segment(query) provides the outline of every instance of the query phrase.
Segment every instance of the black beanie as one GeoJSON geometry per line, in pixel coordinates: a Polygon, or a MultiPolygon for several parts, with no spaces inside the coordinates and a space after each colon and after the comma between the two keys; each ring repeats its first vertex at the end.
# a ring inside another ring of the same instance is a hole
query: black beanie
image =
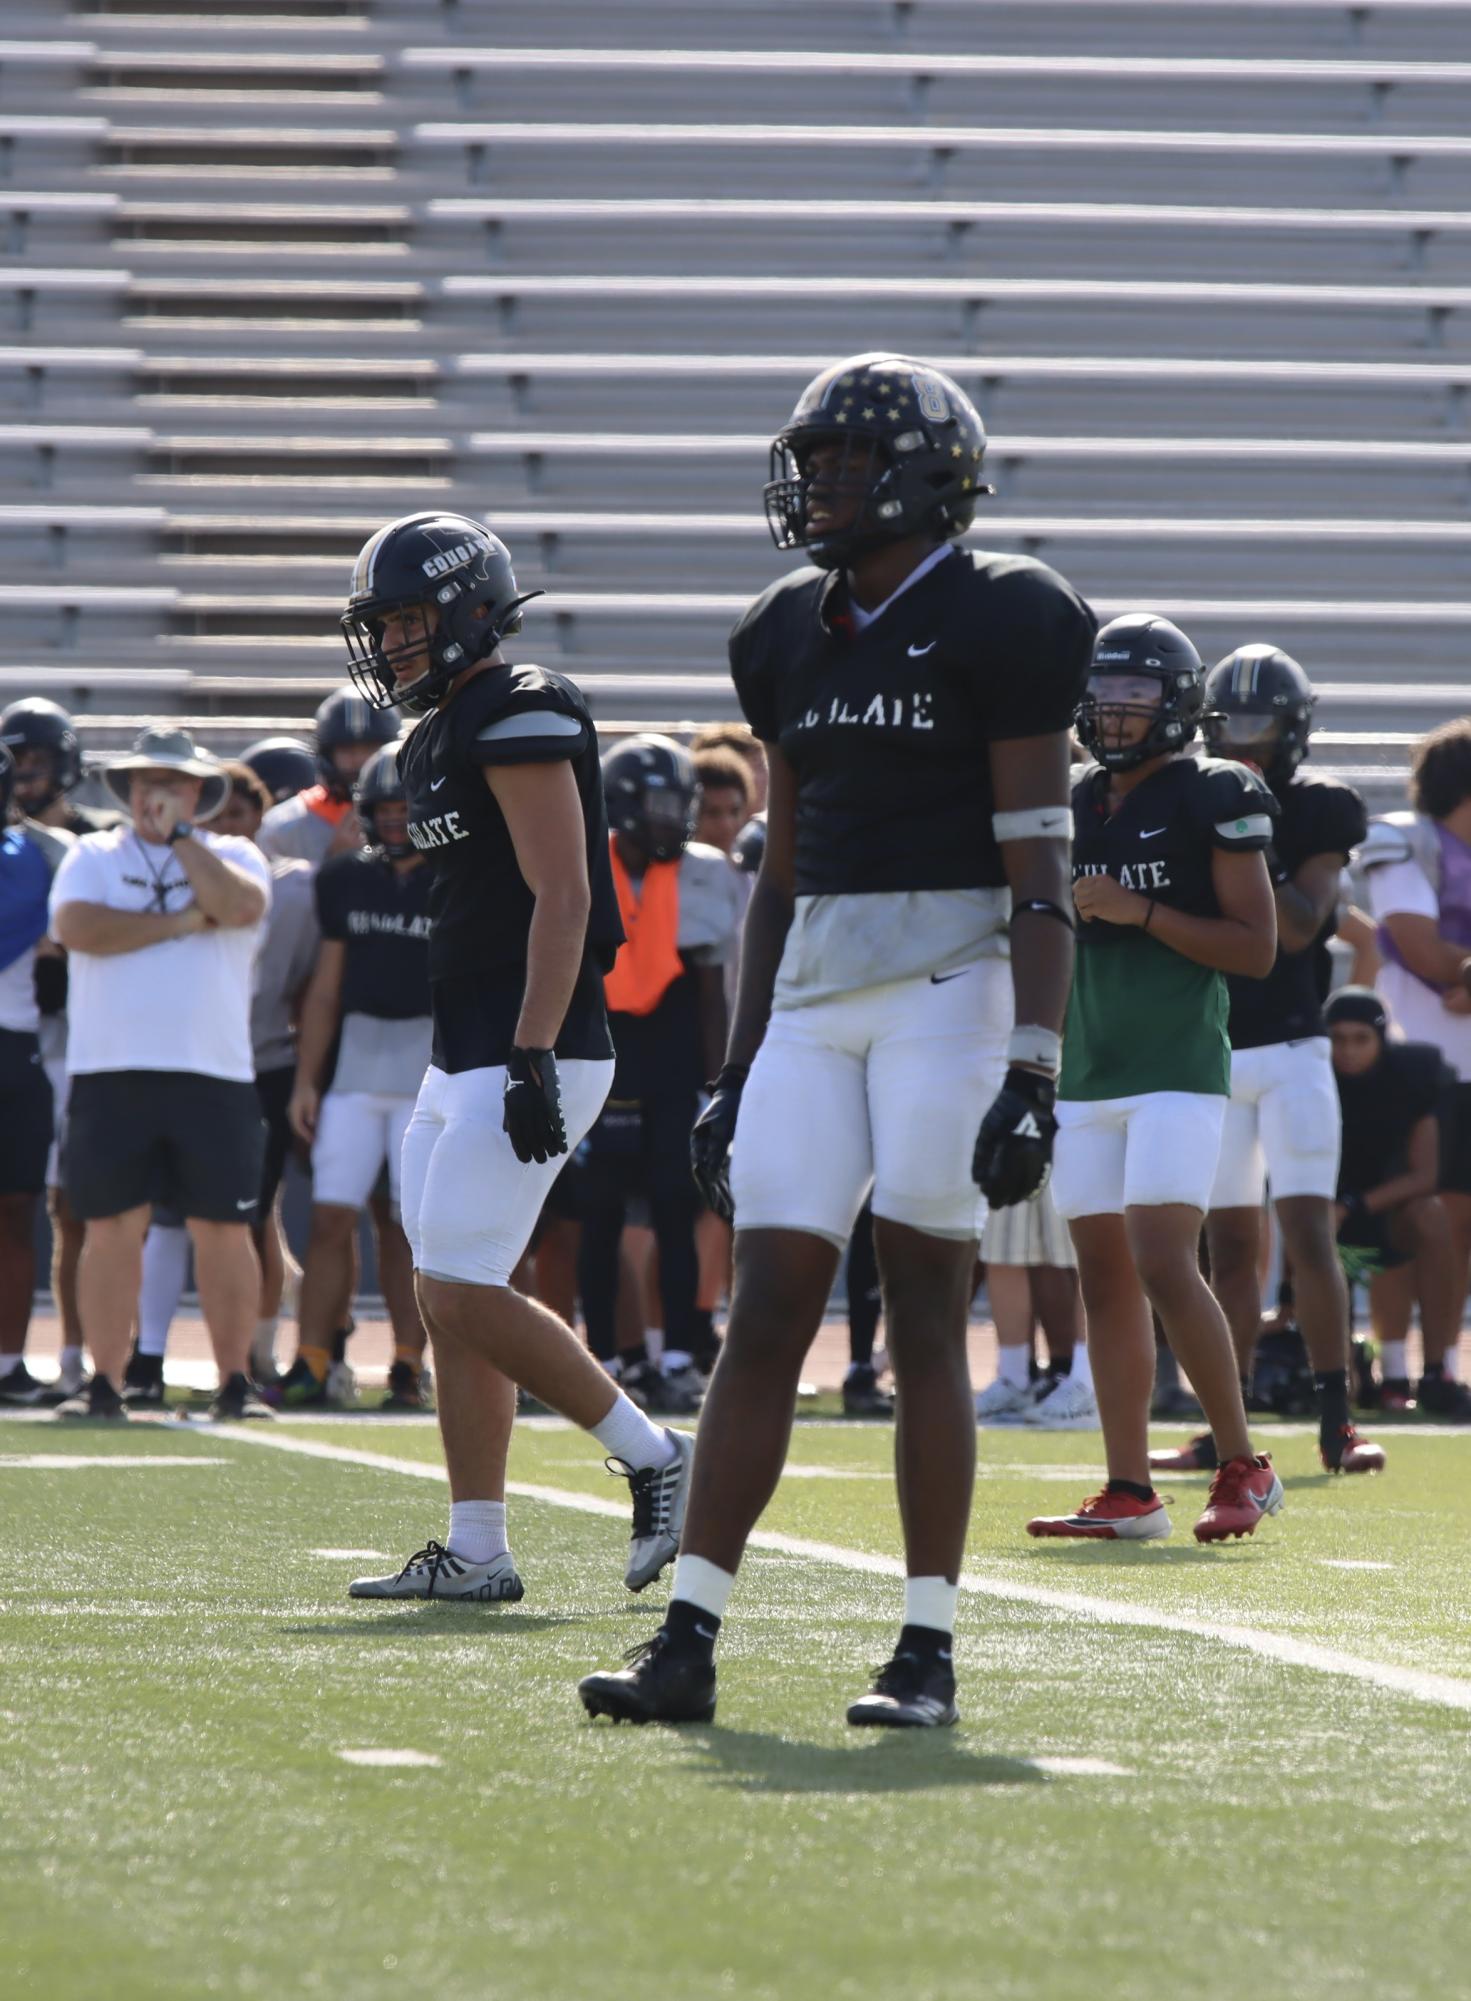
{"type": "Polygon", "coordinates": [[[1347,986],[1339,989],[1330,996],[1324,1008],[1324,1019],[1330,1027],[1338,1022],[1355,1022],[1374,1028],[1382,1038],[1387,1034],[1388,1016],[1384,1002],[1374,989],[1361,986],[1347,986]]]}

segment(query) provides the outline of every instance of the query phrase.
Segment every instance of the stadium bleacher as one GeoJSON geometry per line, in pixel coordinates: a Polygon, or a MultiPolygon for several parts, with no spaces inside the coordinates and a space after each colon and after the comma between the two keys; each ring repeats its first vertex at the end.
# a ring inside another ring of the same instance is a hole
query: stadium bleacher
{"type": "Polygon", "coordinates": [[[715,11],[686,0],[544,0],[519,14],[475,0],[230,0],[226,13],[116,0],[96,12],[23,0],[0,49],[0,697],[35,688],[76,701],[97,744],[118,740],[142,713],[179,713],[223,748],[300,718],[341,672],[335,614],[348,559],[376,520],[424,501],[479,512],[512,541],[524,583],[550,592],[533,628],[543,657],[579,675],[607,726],[728,714],[723,637],[736,608],[778,568],[758,510],[769,434],[808,375],[842,353],[889,345],[923,351],[975,390],[992,434],[990,502],[976,538],[1052,560],[1108,612],[1145,602],[1184,621],[1209,657],[1247,638],[1280,638],[1323,685],[1321,758],[1390,788],[1413,733],[1462,709],[1471,626],[1471,182],[1471,0],[788,0],[715,11]]]}

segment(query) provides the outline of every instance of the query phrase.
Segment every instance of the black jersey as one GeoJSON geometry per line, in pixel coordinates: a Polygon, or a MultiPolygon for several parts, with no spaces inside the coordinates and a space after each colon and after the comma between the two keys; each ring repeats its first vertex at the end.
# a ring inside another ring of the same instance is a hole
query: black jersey
{"type": "Polygon", "coordinates": [[[379,851],[366,850],[329,859],[315,877],[314,889],[322,937],[345,943],[342,1011],[390,1021],[429,1015],[429,905],[432,871],[423,865],[400,871],[379,851]]]}
{"type": "Polygon", "coordinates": [[[1061,576],[1030,558],[954,550],[861,631],[855,630],[844,577],[805,568],[781,580],[758,599],[733,629],[729,649],[732,675],[746,718],[759,739],[777,744],[797,775],[796,890],[801,895],[1003,887],[1006,877],[991,822],[994,808],[987,746],[996,741],[1067,730],[1085,684],[1097,621],[1061,576]]]}
{"type": "Polygon", "coordinates": [[[1414,1127],[1425,1117],[1439,1111],[1446,1085],[1453,1082],[1439,1050],[1430,1044],[1385,1042],[1380,1060],[1361,1076],[1336,1075],[1343,1121],[1338,1188],[1339,1199],[1365,1194],[1407,1170],[1409,1143],[1414,1127]]]}
{"type": "MultiPolygon", "coordinates": [[[[1079,923],[1074,983],[1065,1032],[1059,1093],[1063,1098],[1097,1100],[1168,1091],[1229,1095],[1230,1049],[1226,1034],[1227,996],[1224,975],[1185,958],[1140,927],[1098,920],[1079,923]]],[[[1269,845],[1277,809],[1273,794],[1250,769],[1229,761],[1182,756],[1165,763],[1124,795],[1115,812],[1109,813],[1109,773],[1089,766],[1073,786],[1073,877],[1104,873],[1162,905],[1204,918],[1220,915],[1211,872],[1215,850],[1258,852],[1269,845]]]]}
{"type": "Polygon", "coordinates": [[[601,983],[623,937],[609,861],[607,825],[596,732],[584,699],[572,682],[539,667],[516,665],[492,668],[466,681],[446,704],[419,723],[400,750],[399,767],[408,797],[410,839],[433,863],[429,968],[435,1029],[433,1062],[447,1073],[505,1063],[510,1052],[524,991],[534,897],[521,874],[509,830],[483,773],[492,765],[569,760],[582,807],[592,900],[582,968],[555,1050],[561,1057],[605,1059],[612,1055],[601,983]]]}
{"type": "MultiPolygon", "coordinates": [[[[1331,913],[1311,947],[1295,953],[1280,948],[1272,971],[1263,981],[1229,975],[1229,1033],[1233,1048],[1244,1049],[1325,1034],[1321,1009],[1333,980],[1328,942],[1336,928],[1336,915],[1331,913]]],[[[1343,863],[1368,833],[1365,808],[1357,792],[1341,781],[1299,771],[1283,786],[1273,788],[1280,809],[1272,840],[1276,880],[1287,880],[1307,860],[1322,853],[1338,856],[1343,863]]]]}

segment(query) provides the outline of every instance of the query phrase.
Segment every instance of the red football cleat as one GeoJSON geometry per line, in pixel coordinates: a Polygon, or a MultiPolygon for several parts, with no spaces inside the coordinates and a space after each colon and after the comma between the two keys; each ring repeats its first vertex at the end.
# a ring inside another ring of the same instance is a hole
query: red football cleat
{"type": "Polygon", "coordinates": [[[1186,1473],[1200,1471],[1214,1471],[1218,1465],[1218,1455],[1212,1434],[1207,1431],[1193,1437],[1180,1447],[1160,1449],[1149,1453],[1149,1464],[1152,1471],[1168,1473],[1186,1473]]]}
{"type": "Polygon", "coordinates": [[[1349,1423],[1341,1427],[1337,1443],[1340,1448],[1336,1458],[1320,1440],[1320,1454],[1325,1470],[1330,1472],[1357,1473],[1375,1473],[1383,1471],[1386,1465],[1386,1454],[1381,1446],[1364,1438],[1353,1424],[1349,1423]]]}
{"type": "Polygon", "coordinates": [[[1413,1411],[1416,1407],[1408,1379],[1386,1379],[1380,1390],[1378,1407],[1382,1413],[1401,1414],[1413,1411]]]}
{"type": "Polygon", "coordinates": [[[1087,1499],[1073,1515],[1062,1517],[1037,1517],[1027,1523],[1028,1533],[1035,1537],[1098,1539],[1160,1539],[1171,1534],[1171,1522],[1158,1495],[1145,1502],[1130,1493],[1105,1490],[1087,1499]]]}
{"type": "Polygon", "coordinates": [[[1229,1460],[1219,1468],[1211,1485],[1207,1507],[1193,1529],[1197,1541],[1207,1542],[1253,1534],[1263,1516],[1280,1512],[1284,1502],[1284,1490],[1267,1454],[1229,1460]]]}

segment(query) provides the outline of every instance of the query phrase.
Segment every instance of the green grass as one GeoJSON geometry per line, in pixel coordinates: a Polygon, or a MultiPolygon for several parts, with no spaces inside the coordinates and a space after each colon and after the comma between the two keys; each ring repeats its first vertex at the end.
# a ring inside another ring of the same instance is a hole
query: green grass
{"type": "MultiPolygon", "coordinates": [[[[727,1624],[718,1723],[674,1732],[589,1726],[574,1696],[575,1679],[652,1629],[662,1589],[631,1602],[621,1586],[621,1523],[525,1499],[512,1501],[513,1536],[529,1593],[517,1609],[350,1606],[343,1585],[363,1564],[311,1555],[320,1546],[407,1553],[444,1528],[444,1488],[402,1473],[286,1455],[199,1427],[131,1426],[126,1436],[0,1421],[0,1507],[7,1561],[0,1640],[0,1994],[23,1997],[432,1997],[432,2001],[905,1996],[1090,2001],[1165,1993],[1407,2001],[1464,1994],[1471,1935],[1465,1894],[1471,1713],[1221,1645],[1184,1624],[1228,1622],[1376,1661],[1471,1678],[1471,1439],[1398,1432],[1383,1479],[1327,1481],[1305,1435],[1278,1441],[1290,1507],[1248,1543],[1201,1551],[1187,1534],[1203,1480],[1174,1481],[1176,1540],[1149,1548],[1030,1544],[1022,1522],[1082,1498],[1097,1434],[985,1434],[970,1568],[998,1589],[1038,1587],[1158,1612],[1152,1625],[1112,1626],[1077,1610],[967,1593],[956,1647],[964,1722],[956,1732],[874,1741],[845,1730],[842,1710],[893,1639],[899,1583],[793,1555],[753,1554],[727,1624]],[[33,1468],[15,1461],[34,1454],[212,1459],[210,1466],[33,1468]],[[336,1755],[351,1746],[411,1748],[441,1758],[438,1768],[354,1768],[336,1755]],[[1097,1759],[1124,1775],[1048,1776],[1035,1759],[1097,1759]]],[[[810,1423],[796,1435],[789,1478],[764,1527],[865,1553],[898,1548],[886,1431],[810,1423]]],[[[512,1477],[602,1499],[619,1494],[577,1433],[522,1426],[512,1477]]],[[[438,1464],[432,1428],[368,1423],[281,1426],[281,1435],[438,1464]]]]}

